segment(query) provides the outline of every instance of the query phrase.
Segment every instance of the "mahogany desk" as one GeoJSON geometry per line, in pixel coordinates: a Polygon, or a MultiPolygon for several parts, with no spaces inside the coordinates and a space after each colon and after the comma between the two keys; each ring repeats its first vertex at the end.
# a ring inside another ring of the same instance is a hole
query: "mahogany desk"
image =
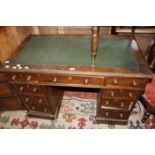
{"type": "Polygon", "coordinates": [[[97,93],[96,119],[97,123],[106,123],[127,124],[131,112],[145,85],[151,78],[151,73],[141,53],[135,40],[131,40],[130,38],[108,37],[103,38],[101,37],[97,40],[96,35],[93,36],[92,44],[92,56],[91,53],[91,36],[66,36],[62,35],[56,36],[29,36],[18,49],[16,54],[10,60],[3,63],[0,68],[0,91],[0,103],[0,110],[12,110],[27,109],[29,116],[45,118],[56,119],[58,115],[64,88],[72,87],[77,88],[90,90],[94,89],[97,93]],[[97,49],[97,53],[93,52],[97,49]]]}

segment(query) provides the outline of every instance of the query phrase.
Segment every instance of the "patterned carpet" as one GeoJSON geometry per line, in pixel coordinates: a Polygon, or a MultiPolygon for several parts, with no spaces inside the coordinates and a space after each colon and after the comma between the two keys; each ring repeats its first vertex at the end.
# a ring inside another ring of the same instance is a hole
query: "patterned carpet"
{"type": "Polygon", "coordinates": [[[131,115],[129,119],[128,125],[122,125],[100,124],[96,124],[95,121],[96,97],[96,93],[76,92],[74,92],[66,91],[64,96],[62,102],[59,114],[58,119],[53,121],[53,120],[40,119],[32,118],[28,118],[27,115],[26,111],[10,111],[0,112],[0,128],[3,129],[111,129],[116,128],[121,129],[125,129],[129,128],[130,129],[155,128],[155,117],[151,116],[145,123],[146,124],[141,123],[141,119],[144,113],[144,109],[141,103],[138,101],[133,110],[131,115]]]}

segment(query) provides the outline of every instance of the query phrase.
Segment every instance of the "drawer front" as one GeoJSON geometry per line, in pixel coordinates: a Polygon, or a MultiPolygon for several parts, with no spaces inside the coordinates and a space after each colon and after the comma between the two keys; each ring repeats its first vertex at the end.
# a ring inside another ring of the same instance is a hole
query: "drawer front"
{"type": "Polygon", "coordinates": [[[20,98],[21,99],[23,103],[29,111],[33,111],[47,113],[51,113],[51,111],[47,101],[45,97],[37,97],[25,95],[21,95],[20,98]]]}
{"type": "Polygon", "coordinates": [[[11,87],[8,83],[0,82],[0,97],[5,97],[14,96],[14,94],[12,92],[11,87]]]}
{"type": "Polygon", "coordinates": [[[28,111],[32,112],[36,112],[47,113],[52,113],[49,106],[47,105],[39,105],[27,103],[25,105],[28,110],[28,111]]]}
{"type": "Polygon", "coordinates": [[[100,86],[100,88],[103,84],[103,80],[104,80],[103,78],[89,77],[73,76],[69,76],[53,75],[41,75],[40,78],[41,78],[41,82],[49,82],[55,84],[65,84],[76,85],[89,86],[89,85],[100,86]]]}
{"type": "Polygon", "coordinates": [[[111,99],[101,99],[100,102],[99,107],[102,111],[102,109],[107,109],[105,108],[109,109],[107,108],[112,109],[117,109],[129,111],[128,110],[130,111],[134,103],[134,101],[132,100],[125,100],[111,99]]]}
{"type": "Polygon", "coordinates": [[[0,110],[20,110],[24,109],[24,107],[19,101],[16,97],[11,97],[7,98],[3,99],[5,98],[1,99],[0,100],[0,110]]]}
{"type": "Polygon", "coordinates": [[[100,109],[98,113],[98,116],[96,117],[100,117],[110,119],[118,119],[127,120],[129,117],[129,112],[115,110],[103,109],[102,110],[100,109]]]}
{"type": "Polygon", "coordinates": [[[45,87],[36,85],[22,84],[13,84],[13,85],[15,89],[17,93],[18,91],[18,94],[23,94],[30,93],[36,95],[45,93],[44,92],[44,88],[45,87]]]}
{"type": "Polygon", "coordinates": [[[5,74],[4,73],[0,73],[0,81],[5,81],[6,79],[5,74]]]}
{"type": "Polygon", "coordinates": [[[9,81],[14,82],[39,82],[39,78],[37,74],[27,73],[7,73],[7,77],[9,81]]]}
{"type": "Polygon", "coordinates": [[[139,78],[128,78],[124,77],[126,78],[122,77],[123,78],[117,77],[110,77],[108,78],[107,76],[105,84],[106,83],[108,85],[113,85],[118,86],[116,85],[121,86],[126,86],[137,87],[144,88],[146,83],[147,83],[147,79],[139,78]]]}
{"type": "Polygon", "coordinates": [[[101,96],[105,98],[107,97],[108,98],[117,99],[115,98],[126,99],[135,99],[139,93],[139,92],[135,90],[135,91],[130,90],[116,89],[104,89],[102,92],[101,96]]]}
{"type": "Polygon", "coordinates": [[[48,105],[48,103],[45,97],[41,96],[33,96],[25,95],[21,95],[20,97],[21,101],[25,104],[30,104],[43,105],[48,105]]]}

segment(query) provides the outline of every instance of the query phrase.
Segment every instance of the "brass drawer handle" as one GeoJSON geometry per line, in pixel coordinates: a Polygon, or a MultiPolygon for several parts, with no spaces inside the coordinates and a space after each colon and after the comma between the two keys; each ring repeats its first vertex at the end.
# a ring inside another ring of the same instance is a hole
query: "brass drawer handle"
{"type": "Polygon", "coordinates": [[[133,86],[136,86],[137,84],[135,80],[133,80],[133,86]]]}
{"type": "Polygon", "coordinates": [[[34,107],[33,105],[32,110],[35,110],[35,106],[34,107]]]}
{"type": "Polygon", "coordinates": [[[57,82],[57,77],[54,77],[53,80],[53,82],[57,82]]]}
{"type": "Polygon", "coordinates": [[[28,102],[29,101],[29,97],[28,96],[25,100],[25,102],[28,102]]]}
{"type": "Polygon", "coordinates": [[[13,75],[12,78],[12,80],[15,80],[16,79],[16,75],[13,75]]]}
{"type": "Polygon", "coordinates": [[[121,107],[124,107],[124,103],[122,101],[121,103],[121,107]]]}
{"type": "Polygon", "coordinates": [[[115,95],[114,91],[111,91],[111,96],[115,96],[115,95]]]}
{"type": "Polygon", "coordinates": [[[120,117],[121,118],[123,118],[123,114],[121,112],[120,117]]]}
{"type": "Polygon", "coordinates": [[[39,99],[39,104],[43,103],[42,102],[42,99],[39,99]]]}
{"type": "Polygon", "coordinates": [[[47,108],[46,109],[45,107],[44,112],[47,112],[47,108]]]}
{"type": "Polygon", "coordinates": [[[35,88],[34,87],[33,92],[36,92],[37,88],[35,88]]]}
{"type": "Polygon", "coordinates": [[[113,80],[114,84],[118,84],[118,80],[116,79],[113,80]]]}
{"type": "Polygon", "coordinates": [[[30,75],[29,77],[28,75],[27,80],[30,81],[32,77],[30,75]]]}
{"type": "Polygon", "coordinates": [[[105,102],[106,105],[109,105],[109,101],[107,99],[105,102]]]}
{"type": "Polygon", "coordinates": [[[129,93],[129,97],[133,97],[133,95],[130,91],[129,93]]]}
{"type": "Polygon", "coordinates": [[[84,84],[87,85],[88,84],[88,80],[87,77],[84,81],[84,84]]]}
{"type": "Polygon", "coordinates": [[[24,87],[22,85],[19,90],[22,91],[23,91],[24,87]]]}
{"type": "Polygon", "coordinates": [[[109,117],[109,112],[106,112],[105,115],[107,117],[109,117]]]}

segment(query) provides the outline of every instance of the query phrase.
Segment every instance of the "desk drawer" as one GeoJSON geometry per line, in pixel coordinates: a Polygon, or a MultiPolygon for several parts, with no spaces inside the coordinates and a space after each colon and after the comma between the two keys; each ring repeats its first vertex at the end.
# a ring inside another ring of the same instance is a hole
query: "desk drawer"
{"type": "Polygon", "coordinates": [[[25,106],[27,107],[28,111],[33,112],[37,112],[48,113],[52,113],[49,106],[47,105],[35,105],[37,104],[26,103],[25,106]]]}
{"type": "Polygon", "coordinates": [[[132,100],[126,100],[112,99],[103,99],[103,97],[100,101],[99,107],[102,111],[102,109],[107,109],[105,108],[109,109],[107,108],[112,109],[117,109],[129,111],[128,110],[130,111],[132,106],[134,103],[134,101],[132,100]]]}
{"type": "Polygon", "coordinates": [[[21,99],[23,103],[29,111],[33,111],[40,112],[49,113],[51,112],[50,108],[48,104],[48,100],[47,102],[46,97],[42,97],[38,96],[38,97],[35,96],[21,95],[20,98],[21,99]]]}
{"type": "Polygon", "coordinates": [[[138,91],[134,90],[135,91],[130,90],[118,89],[104,89],[102,92],[101,97],[106,98],[107,97],[108,98],[117,99],[115,98],[122,99],[135,99],[139,93],[138,91]]]}
{"type": "Polygon", "coordinates": [[[126,86],[137,87],[144,88],[146,83],[149,81],[147,79],[139,78],[133,78],[119,77],[107,77],[105,81],[106,85],[113,85],[117,86],[115,85],[122,86],[126,86]]]}
{"type": "Polygon", "coordinates": [[[123,111],[113,110],[101,109],[103,110],[100,109],[98,113],[98,116],[96,117],[100,117],[108,119],[118,119],[127,120],[129,116],[129,112],[123,111]]]}
{"type": "Polygon", "coordinates": [[[67,76],[63,75],[65,76],[59,75],[41,75],[40,78],[41,78],[41,82],[51,82],[53,84],[66,84],[75,85],[90,86],[88,85],[93,86],[100,86],[100,88],[103,84],[103,80],[105,79],[101,78],[91,77],[73,76],[67,76]]]}
{"type": "Polygon", "coordinates": [[[24,104],[29,104],[42,105],[48,105],[48,103],[46,99],[46,97],[42,96],[36,96],[24,95],[20,95],[20,98],[24,104]]]}
{"type": "Polygon", "coordinates": [[[45,93],[44,90],[44,86],[33,85],[25,84],[13,84],[13,85],[15,89],[18,93],[19,94],[31,94],[36,95],[45,93]]]}
{"type": "Polygon", "coordinates": [[[37,74],[27,73],[7,73],[7,77],[9,81],[14,82],[38,82],[39,80],[39,78],[37,74]]]}
{"type": "Polygon", "coordinates": [[[0,99],[0,110],[20,110],[24,109],[24,108],[17,98],[15,97],[8,97],[10,98],[6,98],[0,99]]]}
{"type": "Polygon", "coordinates": [[[12,92],[11,86],[7,83],[4,82],[0,82],[0,97],[5,97],[14,96],[14,94],[12,92]]]}

